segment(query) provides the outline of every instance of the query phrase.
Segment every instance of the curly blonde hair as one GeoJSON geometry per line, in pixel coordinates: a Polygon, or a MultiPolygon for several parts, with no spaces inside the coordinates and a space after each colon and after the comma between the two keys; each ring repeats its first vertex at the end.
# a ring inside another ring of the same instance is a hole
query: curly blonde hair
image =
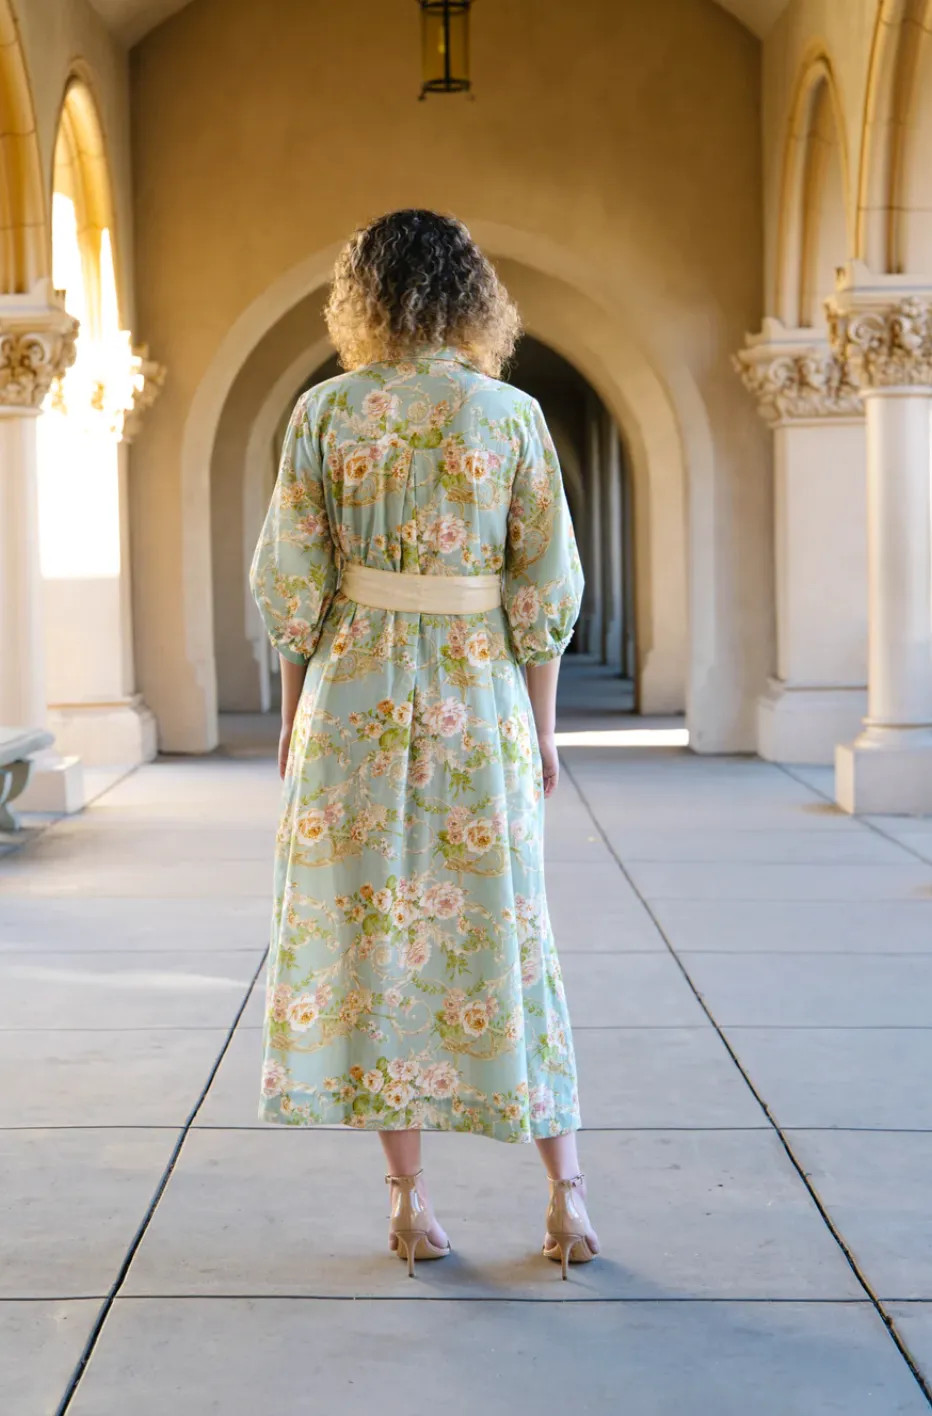
{"type": "Polygon", "coordinates": [[[491,264],[459,220],[424,209],[395,210],[357,230],[338,257],[324,318],[343,368],[352,369],[374,362],[399,362],[432,348],[455,346],[478,368],[496,378],[512,353],[521,329],[518,312],[491,264]]]}

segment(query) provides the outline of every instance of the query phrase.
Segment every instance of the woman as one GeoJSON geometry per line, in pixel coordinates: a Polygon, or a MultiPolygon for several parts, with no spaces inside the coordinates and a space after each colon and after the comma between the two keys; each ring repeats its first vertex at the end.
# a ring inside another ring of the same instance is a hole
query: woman
{"type": "Polygon", "coordinates": [[[337,262],[326,319],[346,374],[315,387],[298,402],[287,433],[278,481],[252,566],[251,587],[281,661],[283,814],[279,834],[260,1117],[288,1125],[341,1124],[380,1132],[392,1187],[390,1247],[408,1262],[447,1255],[450,1242],[434,1216],[420,1164],[422,1130],[460,1130],[509,1141],[536,1141],[552,1184],[544,1253],[562,1262],[591,1260],[599,1246],[587,1218],[575,1142],[579,1119],[573,1046],[543,889],[543,802],[558,782],[554,721],[558,667],[578,613],[583,578],[554,449],[537,403],[496,378],[518,335],[518,316],[491,266],[459,222],[425,210],[392,212],[356,233],[337,262]]]}

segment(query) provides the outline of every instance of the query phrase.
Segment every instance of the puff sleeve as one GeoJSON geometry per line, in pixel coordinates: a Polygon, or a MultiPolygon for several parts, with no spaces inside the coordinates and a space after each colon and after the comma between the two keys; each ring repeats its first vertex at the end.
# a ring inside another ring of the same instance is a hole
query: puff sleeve
{"type": "Polygon", "coordinates": [[[543,663],[564,653],[580,610],[584,580],[556,452],[539,405],[532,399],[518,466],[512,486],[505,553],[503,600],[517,660],[522,665],[543,663]]]}
{"type": "Polygon", "coordinates": [[[277,481],[251,566],[250,587],[271,640],[278,652],[296,664],[304,663],[315,652],[325,617],[336,590],[338,574],[336,558],[325,501],[322,463],[313,420],[312,395],[307,393],[296,406],[287,429],[277,481]]]}

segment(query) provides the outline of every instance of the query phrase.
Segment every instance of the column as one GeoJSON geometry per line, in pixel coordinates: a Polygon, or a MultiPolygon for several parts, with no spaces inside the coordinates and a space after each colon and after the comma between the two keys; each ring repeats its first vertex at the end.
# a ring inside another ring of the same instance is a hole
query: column
{"type": "Polygon", "coordinates": [[[603,654],[604,662],[620,675],[622,671],[623,655],[622,637],[623,629],[622,505],[621,494],[621,450],[617,430],[607,412],[603,412],[602,427],[602,470],[603,474],[602,507],[604,606],[603,654]]]}
{"type": "Polygon", "coordinates": [[[778,320],[767,319],[760,335],[750,336],[734,363],[774,436],[774,547],[776,634],[776,669],[757,705],[758,753],[768,761],[831,765],[837,742],[856,733],[867,706],[867,569],[863,411],[857,387],[851,381],[845,362],[834,355],[826,339],[813,329],[787,329],[778,320]]]}
{"type": "Polygon", "coordinates": [[[930,418],[932,414],[932,283],[920,290],[910,277],[874,277],[858,262],[839,273],[839,286],[829,308],[832,341],[840,356],[847,359],[863,396],[867,429],[868,593],[869,620],[868,709],[861,733],[851,742],[839,746],[836,755],[836,800],[845,811],[861,813],[923,813],[932,811],[932,462],[930,458],[930,418]]]}
{"type": "MultiPolygon", "coordinates": [[[[74,360],[77,323],[62,309],[49,285],[44,283],[28,295],[0,296],[0,722],[4,727],[39,728],[47,724],[44,622],[38,536],[36,435],[40,408],[53,383],[74,360]]],[[[57,813],[79,810],[85,803],[83,776],[79,760],[50,749],[39,755],[29,786],[16,804],[25,810],[57,813]]]]}

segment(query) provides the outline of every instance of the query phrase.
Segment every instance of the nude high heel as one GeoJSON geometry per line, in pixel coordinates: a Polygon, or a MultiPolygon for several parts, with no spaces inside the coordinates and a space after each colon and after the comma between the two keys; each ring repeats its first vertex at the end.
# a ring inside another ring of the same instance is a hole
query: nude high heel
{"type": "Polygon", "coordinates": [[[445,1258],[451,1251],[449,1243],[444,1247],[436,1247],[429,1238],[430,1214],[417,1190],[416,1181],[423,1172],[421,1170],[410,1176],[385,1176],[386,1183],[393,1185],[390,1224],[390,1236],[396,1237],[398,1257],[407,1260],[408,1276],[414,1276],[416,1257],[424,1260],[445,1258]]]}
{"type": "Polygon", "coordinates": [[[545,1241],[542,1252],[549,1259],[562,1264],[562,1278],[566,1281],[568,1263],[586,1263],[595,1258],[597,1253],[589,1245],[588,1236],[590,1228],[586,1207],[581,1197],[574,1192],[585,1177],[580,1174],[569,1179],[550,1180],[550,1200],[547,1211],[546,1226],[551,1243],[545,1241]]]}

